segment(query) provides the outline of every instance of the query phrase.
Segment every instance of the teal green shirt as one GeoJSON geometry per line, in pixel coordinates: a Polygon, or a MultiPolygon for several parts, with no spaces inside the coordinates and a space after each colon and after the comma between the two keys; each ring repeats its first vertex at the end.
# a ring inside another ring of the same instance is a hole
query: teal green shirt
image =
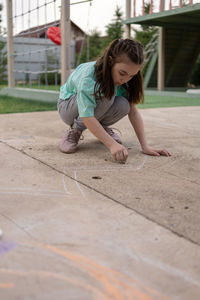
{"type": "MultiPolygon", "coordinates": [[[[77,94],[77,99],[79,115],[81,117],[90,117],[94,116],[94,110],[96,106],[96,100],[94,94],[94,87],[96,82],[94,73],[96,61],[85,63],[78,66],[71,74],[65,84],[61,86],[60,93],[60,98],[67,101],[72,95],[77,94]]],[[[123,96],[127,98],[127,93],[123,87],[120,86],[116,88],[116,96],[123,96]]]]}

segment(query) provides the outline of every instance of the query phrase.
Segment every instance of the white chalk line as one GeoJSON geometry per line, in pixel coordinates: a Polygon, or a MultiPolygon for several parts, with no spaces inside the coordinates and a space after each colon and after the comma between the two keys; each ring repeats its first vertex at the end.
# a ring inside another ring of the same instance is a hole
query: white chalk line
{"type": "Polygon", "coordinates": [[[143,161],[136,169],[137,170],[139,170],[143,168],[147,160],[147,156],[146,155],[143,161]]]}
{"type": "MultiPolygon", "coordinates": [[[[0,190],[12,190],[27,191],[36,191],[34,189],[26,187],[0,187],[0,190]]],[[[46,192],[58,194],[62,194],[62,195],[65,193],[61,192],[60,192],[56,190],[42,189],[38,189],[40,190],[36,190],[37,193],[37,191],[40,192],[46,192]]]]}
{"type": "Polygon", "coordinates": [[[136,260],[138,261],[138,258],[148,264],[160,269],[161,270],[173,275],[179,277],[192,284],[200,287],[200,283],[199,280],[197,280],[191,277],[188,273],[184,272],[184,270],[179,269],[169,265],[157,260],[155,262],[155,260],[140,254],[137,254],[137,256],[136,260]]]}
{"type": "Polygon", "coordinates": [[[59,194],[60,195],[54,194],[45,194],[43,193],[39,194],[41,193],[37,193],[31,192],[33,193],[14,191],[10,191],[12,192],[6,191],[8,192],[4,191],[6,192],[0,192],[0,194],[4,195],[9,194],[13,194],[11,195],[17,194],[24,195],[39,196],[43,196],[47,197],[45,196],[52,197],[66,197],[66,194],[61,195],[59,194]]]}
{"type": "MultiPolygon", "coordinates": [[[[84,192],[77,180],[77,174],[75,169],[74,172],[74,177],[76,185],[78,189],[83,197],[84,198],[86,197],[84,192]]],[[[62,177],[64,189],[67,194],[72,194],[68,191],[65,181],[65,174],[63,174],[63,177],[62,177]]],[[[66,173],[66,168],[65,169],[64,167],[63,172],[66,173]]]]}
{"type": "Polygon", "coordinates": [[[167,128],[170,127],[168,128],[172,127],[183,128],[181,126],[173,123],[163,122],[158,122],[160,121],[156,122],[157,124],[161,125],[161,127],[167,128]]]}
{"type": "Polygon", "coordinates": [[[77,187],[82,195],[84,199],[85,197],[86,199],[86,196],[79,183],[77,180],[77,174],[75,169],[74,171],[74,177],[77,187]]]}
{"type": "MultiPolygon", "coordinates": [[[[63,173],[62,180],[64,189],[66,194],[68,195],[72,195],[72,193],[68,191],[67,186],[65,180],[65,174],[64,175],[63,173]]],[[[63,172],[65,173],[65,169],[64,167],[63,172]]]]}
{"type": "Polygon", "coordinates": [[[66,195],[66,193],[58,192],[60,191],[46,190],[36,190],[28,188],[22,188],[18,187],[14,188],[8,187],[0,187],[0,194],[20,194],[36,196],[42,196],[61,197],[65,197],[66,195]]]}
{"type": "Polygon", "coordinates": [[[104,166],[103,168],[99,166],[91,167],[87,168],[81,167],[76,170],[76,172],[79,171],[92,171],[90,172],[97,171],[104,171],[106,172],[115,170],[119,170],[121,171],[125,169],[128,170],[126,169],[133,171],[137,171],[143,168],[148,158],[148,156],[145,156],[144,160],[143,161],[138,167],[134,168],[133,169],[133,165],[130,165],[130,163],[118,165],[114,166],[116,167],[111,167],[107,168],[104,166]]]}
{"type": "MultiPolygon", "coordinates": [[[[74,177],[77,187],[84,198],[86,198],[86,196],[78,181],[77,180],[77,171],[80,171],[80,169],[77,170],[74,170],[74,177]]],[[[133,170],[137,170],[135,171],[142,169],[145,164],[147,160],[147,156],[146,155],[142,163],[135,169],[133,170]]],[[[98,170],[96,169],[81,169],[82,170],[89,171],[93,171],[98,170]]],[[[110,171],[110,169],[105,169],[107,170],[103,170],[106,171],[110,171]]],[[[97,171],[101,171],[101,169],[98,169],[99,170],[97,171]]],[[[118,169],[117,167],[116,169],[118,169]]]]}

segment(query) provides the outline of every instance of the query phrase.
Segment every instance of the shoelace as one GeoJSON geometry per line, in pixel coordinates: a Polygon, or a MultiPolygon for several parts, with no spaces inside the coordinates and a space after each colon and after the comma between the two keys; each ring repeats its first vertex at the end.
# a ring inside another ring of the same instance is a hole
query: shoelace
{"type": "Polygon", "coordinates": [[[74,143],[74,142],[76,143],[80,140],[78,139],[83,140],[84,138],[84,137],[82,133],[81,134],[77,131],[74,131],[72,130],[66,133],[66,137],[70,143],[71,142],[74,143]]]}
{"type": "Polygon", "coordinates": [[[111,127],[106,127],[105,129],[106,131],[111,133],[111,135],[114,135],[116,133],[112,130],[116,130],[122,137],[122,135],[121,131],[117,128],[111,127]]]}

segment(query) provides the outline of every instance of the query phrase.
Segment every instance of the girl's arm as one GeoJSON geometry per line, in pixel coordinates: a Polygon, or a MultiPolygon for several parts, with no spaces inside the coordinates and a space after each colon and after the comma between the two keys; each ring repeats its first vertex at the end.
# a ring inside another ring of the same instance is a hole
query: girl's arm
{"type": "Polygon", "coordinates": [[[102,126],[95,117],[83,117],[85,118],[81,118],[85,126],[109,149],[115,160],[120,162],[124,162],[126,161],[128,157],[128,153],[126,148],[118,143],[106,132],[102,126]]]}
{"type": "Polygon", "coordinates": [[[167,150],[163,149],[156,149],[149,147],[147,143],[145,134],[144,129],[143,121],[141,116],[136,106],[137,105],[133,103],[132,102],[130,106],[131,106],[129,114],[129,119],[134,129],[141,146],[143,153],[150,155],[157,156],[163,155],[167,156],[171,156],[171,155],[167,150]]]}

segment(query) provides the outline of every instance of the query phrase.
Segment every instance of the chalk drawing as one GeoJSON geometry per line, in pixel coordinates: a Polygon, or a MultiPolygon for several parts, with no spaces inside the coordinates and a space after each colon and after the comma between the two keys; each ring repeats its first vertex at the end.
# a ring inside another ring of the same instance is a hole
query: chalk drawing
{"type": "Polygon", "coordinates": [[[90,259],[75,253],[61,249],[57,247],[50,245],[40,244],[41,247],[46,249],[56,254],[66,258],[74,262],[77,267],[86,272],[100,283],[105,291],[105,297],[101,299],[118,300],[133,300],[131,299],[138,300],[153,300],[157,299],[162,300],[168,300],[170,299],[162,295],[158,292],[135,280],[122,273],[101,265],[90,259]],[[134,288],[130,283],[134,284],[134,288]],[[146,292],[143,291],[146,290],[146,292]]]}
{"type": "Polygon", "coordinates": [[[168,128],[169,127],[173,127],[182,128],[182,127],[176,124],[172,123],[164,122],[158,122],[160,121],[156,122],[158,124],[162,126],[160,127],[168,128]]]}
{"type": "Polygon", "coordinates": [[[84,199],[86,197],[84,192],[79,183],[77,180],[77,173],[75,169],[74,171],[74,176],[75,182],[77,186],[77,187],[82,195],[84,199]]]}
{"type": "Polygon", "coordinates": [[[0,243],[0,255],[1,255],[10,251],[16,247],[17,245],[17,243],[8,241],[3,241],[1,242],[0,243]]]}
{"type": "MultiPolygon", "coordinates": [[[[65,193],[53,190],[35,190],[31,188],[23,188],[17,187],[13,188],[9,187],[0,187],[0,194],[20,194],[36,196],[40,196],[57,197],[66,197],[67,193],[65,191],[65,193]]],[[[68,193],[69,195],[71,194],[69,193],[68,193]]]]}
{"type": "Polygon", "coordinates": [[[140,254],[138,254],[139,259],[142,261],[143,261],[148,264],[152,265],[157,268],[164,271],[177,277],[179,277],[185,281],[189,282],[190,283],[199,287],[200,287],[200,281],[197,279],[192,278],[188,273],[184,272],[184,270],[180,270],[172,266],[171,266],[159,261],[160,260],[155,260],[144,255],[140,254]]]}
{"type": "MultiPolygon", "coordinates": [[[[113,162],[113,166],[107,164],[106,166],[101,164],[101,165],[90,166],[84,167],[85,166],[77,168],[79,169],[74,170],[74,172],[81,171],[102,171],[107,172],[115,170],[119,170],[120,171],[124,170],[137,171],[143,168],[146,162],[147,162],[148,157],[146,154],[141,164],[138,164],[140,165],[136,167],[133,165],[135,165],[138,159],[136,157],[135,159],[130,161],[130,159],[127,163],[123,164],[120,164],[116,162],[113,162]]],[[[69,169],[70,171],[70,168],[69,169]]]]}
{"type": "MultiPolygon", "coordinates": [[[[62,180],[64,189],[66,194],[70,195],[73,194],[69,192],[66,185],[65,178],[65,173],[64,175],[63,173],[62,180]]],[[[66,173],[64,172],[66,171],[64,167],[63,172],[66,173]]]]}
{"type": "MultiPolygon", "coordinates": [[[[30,246],[38,247],[63,258],[65,263],[72,261],[82,272],[86,272],[88,276],[90,276],[98,283],[91,285],[85,282],[85,275],[81,279],[65,276],[65,275],[49,271],[35,270],[24,271],[22,270],[6,269],[0,268],[0,274],[7,274],[25,277],[30,276],[37,276],[43,278],[49,278],[55,280],[65,281],[71,284],[79,287],[91,292],[94,295],[95,299],[104,300],[167,300],[171,300],[166,296],[156,290],[151,288],[144,283],[128,275],[111,268],[103,265],[89,258],[71,251],[61,249],[53,245],[32,242],[27,244],[30,246]]],[[[150,258],[140,254],[137,254],[137,260],[141,260],[177,277],[177,276],[190,283],[200,286],[200,283],[187,274],[182,270],[170,266],[157,260],[155,261],[150,258]]],[[[0,283],[0,288],[9,288],[13,287],[13,283],[0,283]]]]}
{"type": "Polygon", "coordinates": [[[64,281],[83,289],[88,290],[88,291],[93,293],[97,298],[94,299],[104,300],[103,299],[107,300],[107,298],[105,298],[103,292],[99,291],[98,288],[97,288],[92,285],[85,283],[86,282],[82,283],[80,280],[76,279],[73,279],[70,275],[70,277],[65,276],[65,275],[52,272],[45,271],[41,270],[33,270],[25,271],[21,270],[9,269],[0,268],[0,274],[7,274],[28,278],[26,277],[32,276],[36,276],[44,279],[47,278],[51,278],[55,281],[56,279],[62,281],[64,281]]]}
{"type": "Polygon", "coordinates": [[[14,286],[14,284],[10,282],[6,283],[0,283],[0,289],[5,288],[13,288],[14,286]]]}
{"type": "Polygon", "coordinates": [[[136,170],[140,170],[142,167],[143,169],[143,167],[147,160],[147,156],[146,155],[142,163],[141,162],[141,166],[140,164],[136,169],[136,170]]]}

